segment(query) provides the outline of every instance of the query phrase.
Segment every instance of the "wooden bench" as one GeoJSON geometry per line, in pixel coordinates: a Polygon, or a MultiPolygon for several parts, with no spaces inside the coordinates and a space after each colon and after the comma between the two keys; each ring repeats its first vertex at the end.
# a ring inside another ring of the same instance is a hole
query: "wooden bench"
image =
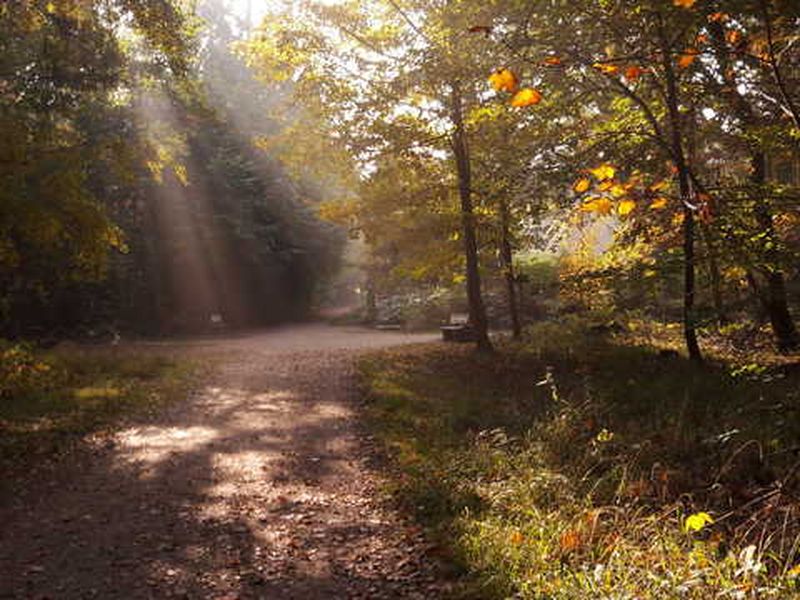
{"type": "Polygon", "coordinates": [[[467,314],[459,313],[450,314],[449,323],[440,327],[443,341],[450,342],[468,342],[475,341],[475,332],[473,327],[470,322],[467,314]]]}

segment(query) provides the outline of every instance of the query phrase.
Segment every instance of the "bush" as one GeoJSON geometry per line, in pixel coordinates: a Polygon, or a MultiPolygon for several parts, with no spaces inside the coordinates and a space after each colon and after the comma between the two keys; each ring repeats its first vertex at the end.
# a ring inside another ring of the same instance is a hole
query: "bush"
{"type": "Polygon", "coordinates": [[[24,344],[16,344],[3,341],[0,345],[0,400],[5,401],[13,399],[21,401],[42,396],[52,392],[63,381],[63,374],[54,366],[36,355],[31,346],[24,344]]]}

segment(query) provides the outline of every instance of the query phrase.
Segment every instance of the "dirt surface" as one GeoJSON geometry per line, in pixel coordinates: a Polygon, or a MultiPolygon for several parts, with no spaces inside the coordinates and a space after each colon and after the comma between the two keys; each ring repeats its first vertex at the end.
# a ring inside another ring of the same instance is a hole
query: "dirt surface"
{"type": "Polygon", "coordinates": [[[430,335],[412,335],[318,325],[305,325],[233,338],[138,344],[149,352],[188,353],[215,365],[207,380],[189,397],[150,422],[129,427],[97,443],[93,449],[40,469],[0,504],[0,598],[326,598],[441,598],[448,587],[438,576],[422,534],[386,505],[379,492],[379,478],[373,470],[369,442],[358,430],[353,358],[366,349],[436,339],[430,335]]]}

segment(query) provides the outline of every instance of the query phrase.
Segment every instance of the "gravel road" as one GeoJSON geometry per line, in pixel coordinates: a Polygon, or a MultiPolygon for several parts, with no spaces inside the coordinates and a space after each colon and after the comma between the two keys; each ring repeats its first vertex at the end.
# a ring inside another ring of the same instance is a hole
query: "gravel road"
{"type": "Polygon", "coordinates": [[[381,498],[379,475],[373,470],[369,442],[359,431],[353,366],[356,355],[370,349],[436,339],[433,335],[412,335],[314,324],[289,327],[236,337],[138,344],[137,349],[152,352],[184,353],[215,365],[194,393],[148,423],[127,428],[101,442],[93,451],[42,470],[15,495],[0,501],[0,598],[263,598],[267,599],[438,598],[446,596],[447,584],[440,579],[420,531],[392,510],[381,498]]]}

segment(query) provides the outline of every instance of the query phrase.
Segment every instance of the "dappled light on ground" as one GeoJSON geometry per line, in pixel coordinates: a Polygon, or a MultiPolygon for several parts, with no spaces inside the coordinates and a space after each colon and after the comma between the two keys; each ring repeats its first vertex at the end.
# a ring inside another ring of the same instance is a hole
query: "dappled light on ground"
{"type": "Polygon", "coordinates": [[[436,597],[440,586],[419,531],[381,504],[378,484],[368,465],[370,453],[354,422],[352,360],[354,348],[427,340],[431,337],[334,330],[318,326],[306,326],[274,333],[181,348],[205,361],[222,361],[206,385],[195,392],[189,400],[148,423],[132,425],[96,447],[38,475],[0,506],[0,519],[9,525],[0,532],[0,579],[21,596],[130,598],[175,597],[311,598],[436,597]],[[297,345],[313,345],[315,337],[338,350],[279,352],[279,344],[294,339],[297,345]]]}

